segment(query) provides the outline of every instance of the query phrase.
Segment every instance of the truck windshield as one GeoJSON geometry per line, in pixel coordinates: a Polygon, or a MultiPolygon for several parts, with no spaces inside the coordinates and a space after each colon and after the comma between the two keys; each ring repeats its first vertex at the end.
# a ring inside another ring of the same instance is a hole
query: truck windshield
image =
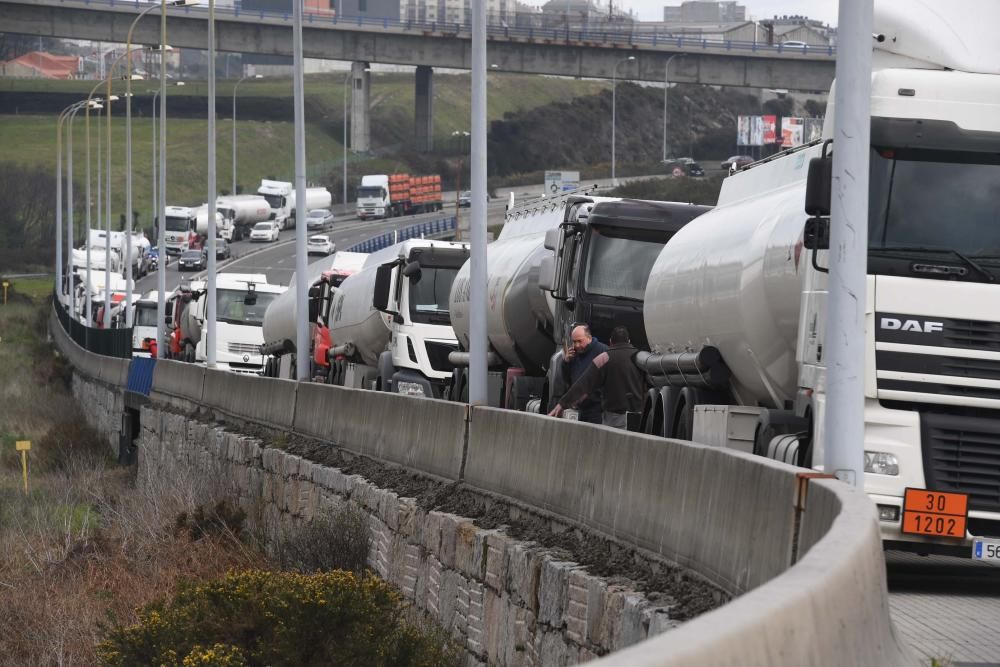
{"type": "Polygon", "coordinates": [[[168,216],[165,220],[166,231],[179,232],[188,231],[190,227],[189,219],[181,217],[172,217],[168,216]]]}
{"type": "Polygon", "coordinates": [[[284,198],[282,195],[274,194],[261,194],[267,202],[270,208],[275,209],[281,208],[284,204],[284,198]]]}
{"type": "Polygon", "coordinates": [[[643,300],[648,277],[653,265],[664,245],[664,242],[611,236],[607,232],[593,226],[590,230],[583,290],[589,294],[641,301],[643,300]]]}
{"type": "Polygon", "coordinates": [[[1000,163],[1000,156],[995,154],[929,150],[880,149],[872,151],[870,164],[869,251],[924,248],[931,251],[957,251],[971,257],[1000,258],[1000,163]]]}
{"type": "Polygon", "coordinates": [[[361,187],[357,189],[357,198],[384,198],[384,189],[376,186],[371,186],[369,187],[361,187]]]}
{"type": "Polygon", "coordinates": [[[410,281],[409,287],[410,317],[413,322],[429,324],[450,324],[449,299],[452,284],[458,272],[458,268],[440,268],[423,266],[421,270],[420,278],[417,282],[410,281]]]}
{"type": "Polygon", "coordinates": [[[256,302],[252,305],[245,304],[245,299],[248,294],[247,290],[217,289],[217,302],[216,317],[217,321],[232,324],[262,326],[264,314],[268,306],[279,294],[255,292],[256,302]]]}
{"type": "Polygon", "coordinates": [[[153,327],[157,326],[157,308],[155,305],[151,307],[145,306],[140,306],[136,308],[134,324],[136,326],[146,326],[153,327]]]}

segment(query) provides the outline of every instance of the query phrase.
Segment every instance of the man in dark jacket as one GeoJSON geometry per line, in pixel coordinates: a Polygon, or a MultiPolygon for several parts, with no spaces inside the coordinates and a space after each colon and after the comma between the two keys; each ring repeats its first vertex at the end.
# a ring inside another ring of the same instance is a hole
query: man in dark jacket
{"type": "Polygon", "coordinates": [[[573,384],[549,415],[558,416],[562,410],[576,405],[599,388],[603,388],[602,401],[603,416],[602,424],[618,428],[626,428],[626,412],[640,411],[646,388],[645,374],[635,365],[634,358],[638,350],[631,345],[627,328],[619,326],[613,329],[610,339],[611,344],[608,350],[596,356],[590,366],[579,380],[573,384]]]}
{"type": "MultiPolygon", "coordinates": [[[[591,365],[596,357],[607,350],[607,346],[592,336],[591,332],[588,326],[584,324],[578,324],[571,330],[571,340],[572,346],[566,350],[562,368],[566,385],[570,386],[579,381],[591,365]]],[[[584,422],[602,424],[602,411],[600,390],[599,389],[579,402],[579,420],[584,422]]]]}

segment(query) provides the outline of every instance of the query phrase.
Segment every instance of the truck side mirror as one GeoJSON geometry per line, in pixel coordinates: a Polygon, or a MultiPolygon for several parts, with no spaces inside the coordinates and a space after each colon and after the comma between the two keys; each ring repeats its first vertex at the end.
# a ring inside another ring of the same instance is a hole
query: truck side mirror
{"type": "Polygon", "coordinates": [[[815,217],[830,216],[832,183],[832,156],[827,153],[831,140],[824,143],[821,157],[811,159],[808,168],[805,202],[805,214],[815,217]]]}
{"type": "Polygon", "coordinates": [[[318,322],[320,299],[316,296],[310,295],[308,302],[308,314],[309,322],[314,323],[318,322]]]}
{"type": "Polygon", "coordinates": [[[417,261],[411,261],[404,266],[402,272],[405,277],[409,278],[412,283],[418,283],[422,274],[420,263],[417,261]]]}
{"type": "Polygon", "coordinates": [[[544,248],[550,250],[555,250],[558,246],[561,233],[561,229],[557,227],[547,230],[544,239],[544,248]]]}
{"type": "Polygon", "coordinates": [[[803,245],[806,249],[813,250],[828,250],[830,246],[830,222],[828,218],[822,218],[816,217],[807,219],[804,229],[803,236],[803,245]]]}
{"type": "Polygon", "coordinates": [[[372,303],[373,307],[380,312],[384,312],[388,310],[392,273],[392,271],[395,266],[395,262],[384,264],[377,268],[372,303]]]}
{"type": "Polygon", "coordinates": [[[554,292],[556,288],[556,267],[554,255],[545,255],[541,260],[539,267],[539,271],[538,284],[540,289],[547,292],[554,292]]]}
{"type": "Polygon", "coordinates": [[[309,287],[308,294],[309,299],[315,299],[320,297],[321,293],[321,286],[318,284],[314,284],[309,287]]]}

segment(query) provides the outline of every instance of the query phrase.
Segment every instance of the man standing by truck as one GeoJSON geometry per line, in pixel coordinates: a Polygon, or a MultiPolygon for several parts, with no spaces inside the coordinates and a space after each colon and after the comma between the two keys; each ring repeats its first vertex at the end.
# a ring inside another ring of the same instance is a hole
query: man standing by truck
{"type": "Polygon", "coordinates": [[[595,356],[580,379],[574,383],[549,414],[558,417],[562,410],[573,406],[586,397],[592,397],[595,391],[603,389],[601,404],[603,414],[601,424],[617,428],[626,429],[626,413],[640,411],[646,388],[644,373],[633,362],[638,349],[631,345],[628,330],[623,326],[613,328],[610,338],[611,345],[606,351],[595,356]]]}
{"type": "MultiPolygon", "coordinates": [[[[564,350],[563,373],[567,386],[572,386],[581,379],[596,357],[607,351],[608,347],[598,340],[594,338],[588,325],[577,323],[571,330],[571,345],[564,350]]],[[[601,393],[599,389],[585,397],[578,407],[579,413],[579,421],[598,424],[602,423],[601,393]]]]}

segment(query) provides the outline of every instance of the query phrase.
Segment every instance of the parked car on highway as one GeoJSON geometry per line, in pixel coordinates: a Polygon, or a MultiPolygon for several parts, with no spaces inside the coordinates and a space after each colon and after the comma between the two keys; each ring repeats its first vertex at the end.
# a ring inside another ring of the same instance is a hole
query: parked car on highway
{"type": "Polygon", "coordinates": [[[333,223],[333,214],[327,209],[313,209],[308,212],[306,220],[307,229],[320,229],[325,228],[333,223]]]}
{"type": "Polygon", "coordinates": [[[805,51],[810,47],[804,42],[796,40],[786,40],[779,45],[783,50],[788,49],[800,50],[805,51]]]}
{"type": "Polygon", "coordinates": [[[471,201],[472,195],[471,191],[463,191],[458,198],[458,207],[471,207],[471,201]]]}
{"type": "Polygon", "coordinates": [[[752,156],[744,155],[733,155],[720,163],[720,169],[728,172],[732,167],[732,165],[735,165],[735,169],[740,169],[754,162],[754,158],[752,156]]]}
{"type": "Polygon", "coordinates": [[[250,235],[250,242],[273,242],[279,240],[280,228],[278,224],[272,221],[258,222],[253,228],[250,235]]]}
{"type": "Polygon", "coordinates": [[[216,240],[216,259],[229,259],[232,255],[231,247],[224,239],[218,238],[216,240]]]}
{"type": "Polygon", "coordinates": [[[204,270],[207,265],[207,251],[204,249],[191,249],[185,251],[179,256],[178,263],[178,271],[189,271],[204,270]]]}
{"type": "Polygon", "coordinates": [[[329,255],[333,253],[335,249],[335,245],[327,235],[315,235],[309,237],[307,243],[307,254],[312,255],[316,254],[329,255]]]}

